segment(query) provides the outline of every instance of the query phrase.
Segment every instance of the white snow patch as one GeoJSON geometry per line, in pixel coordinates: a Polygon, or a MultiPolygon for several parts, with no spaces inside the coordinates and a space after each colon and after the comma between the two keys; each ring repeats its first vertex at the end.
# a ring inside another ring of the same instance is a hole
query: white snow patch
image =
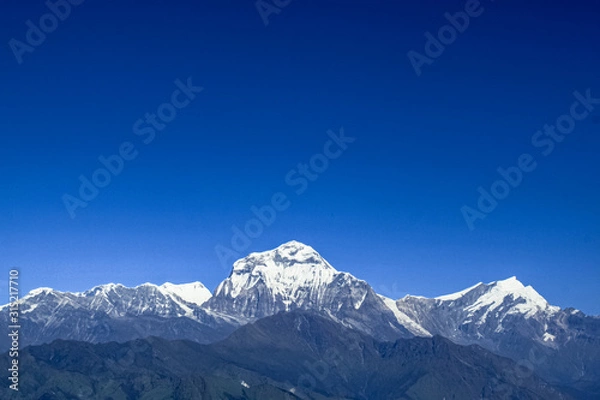
{"type": "Polygon", "coordinates": [[[557,337],[547,332],[543,334],[543,341],[547,342],[550,341],[555,341],[556,338],[557,337]]]}
{"type": "Polygon", "coordinates": [[[21,310],[21,314],[26,314],[31,312],[35,310],[39,305],[39,303],[33,303],[30,308],[26,310],[22,311],[21,310]]]}
{"type": "Polygon", "coordinates": [[[360,308],[365,300],[367,295],[367,291],[365,290],[361,297],[363,297],[362,298],[355,302],[354,307],[356,310],[360,309],[360,308]]]}
{"type": "Polygon", "coordinates": [[[167,282],[160,286],[159,289],[163,294],[173,294],[185,301],[200,306],[212,297],[211,293],[201,282],[195,282],[184,284],[174,284],[167,282]]]}

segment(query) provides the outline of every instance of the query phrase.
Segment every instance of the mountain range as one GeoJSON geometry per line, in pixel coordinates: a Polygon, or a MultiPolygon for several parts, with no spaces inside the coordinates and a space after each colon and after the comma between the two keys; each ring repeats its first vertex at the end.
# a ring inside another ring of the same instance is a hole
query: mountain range
{"type": "MultiPolygon", "coordinates": [[[[37,378],[50,374],[60,381],[71,367],[46,361],[47,354],[63,354],[58,359],[70,360],[77,371],[77,352],[91,353],[97,365],[87,366],[118,376],[118,360],[105,357],[106,352],[126,353],[136,342],[165,353],[190,352],[190,360],[202,359],[207,368],[228,360],[218,374],[189,375],[190,383],[181,383],[181,374],[172,375],[164,390],[198,390],[207,398],[276,398],[293,395],[294,385],[282,384],[303,373],[302,364],[317,363],[327,348],[337,349],[345,367],[337,366],[325,383],[312,385],[306,398],[397,398],[416,399],[443,398],[600,399],[600,318],[551,305],[530,286],[525,286],[514,277],[487,284],[481,283],[457,293],[435,298],[413,296],[391,299],[376,293],[368,283],[348,273],[338,271],[310,246],[293,241],[270,251],[251,254],[235,263],[230,274],[212,293],[200,282],[178,285],[168,283],[161,285],[146,284],[131,288],[118,284],[101,285],[81,293],[62,292],[46,288],[33,290],[20,300],[22,346],[30,346],[25,353],[35,367],[37,378]],[[218,391],[231,391],[231,397],[218,397],[218,391]],[[247,388],[235,377],[243,375],[247,388]],[[459,384],[458,375],[469,380],[459,384]],[[508,395],[501,397],[502,386],[508,395]],[[289,364],[286,359],[302,361],[289,364]],[[498,385],[489,386],[490,379],[498,385]]],[[[100,375],[80,384],[98,389],[100,375]]],[[[0,308],[0,321],[8,325],[8,306],[0,308]]],[[[172,369],[184,371],[189,365],[182,360],[172,369]]],[[[9,347],[9,337],[1,337],[0,344],[4,350],[9,347]]],[[[138,376],[150,376],[141,368],[138,376]]],[[[98,398],[128,398],[113,395],[98,398]]],[[[132,371],[131,380],[141,379],[132,371]]]]}

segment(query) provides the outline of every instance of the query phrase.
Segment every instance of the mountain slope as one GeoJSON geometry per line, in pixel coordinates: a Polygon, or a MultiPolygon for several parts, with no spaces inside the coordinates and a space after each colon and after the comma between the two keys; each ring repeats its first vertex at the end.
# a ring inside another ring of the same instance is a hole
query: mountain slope
{"type": "Polygon", "coordinates": [[[525,286],[514,277],[506,280],[477,285],[457,293],[430,299],[421,297],[407,296],[395,302],[398,310],[432,334],[448,338],[456,343],[466,345],[477,344],[498,354],[509,357],[522,364],[527,371],[534,371],[551,382],[559,382],[573,386],[588,386],[590,382],[600,382],[600,319],[586,316],[581,313],[552,306],[530,286],[525,286]]]}
{"type": "Polygon", "coordinates": [[[548,346],[555,346],[551,337],[552,330],[547,326],[547,322],[552,320],[561,309],[549,305],[533,288],[524,286],[514,277],[503,281],[493,282],[487,285],[481,283],[458,293],[430,299],[421,297],[407,296],[397,301],[396,305],[398,309],[412,319],[418,322],[423,328],[432,333],[441,335],[460,343],[468,343],[476,339],[481,340],[502,334],[506,329],[510,329],[510,321],[516,318],[526,322],[532,327],[531,337],[548,346]]]}
{"type": "Polygon", "coordinates": [[[287,381],[295,388],[295,394],[301,394],[304,387],[325,394],[335,394],[343,397],[367,399],[427,399],[442,398],[473,399],[477,398],[496,399],[516,398],[523,399],[556,399],[565,397],[535,376],[519,377],[519,368],[514,362],[494,355],[476,346],[459,346],[441,337],[402,339],[392,342],[380,342],[360,332],[341,327],[325,316],[299,312],[279,314],[242,327],[222,342],[211,345],[220,357],[227,359],[236,358],[243,367],[260,366],[253,368],[264,374],[276,374],[278,381],[290,376],[296,379],[287,381]],[[265,360],[263,354],[271,354],[265,360]]]}
{"type": "MultiPolygon", "coordinates": [[[[533,376],[520,379],[515,373],[518,368],[514,362],[494,355],[478,347],[462,347],[440,337],[404,339],[393,342],[379,342],[359,332],[344,328],[327,317],[301,312],[290,312],[276,315],[242,327],[224,341],[210,345],[153,338],[120,344],[112,343],[94,345],[86,343],[58,341],[51,344],[27,348],[21,358],[28,366],[23,372],[21,394],[29,398],[64,399],[70,398],[103,399],[109,398],[136,399],[146,398],[209,399],[399,399],[424,400],[448,398],[497,400],[511,398],[523,400],[566,400],[571,398],[533,376]]],[[[2,398],[12,399],[9,389],[1,388],[2,398]]],[[[3,354],[0,362],[8,362],[3,354]]]]}

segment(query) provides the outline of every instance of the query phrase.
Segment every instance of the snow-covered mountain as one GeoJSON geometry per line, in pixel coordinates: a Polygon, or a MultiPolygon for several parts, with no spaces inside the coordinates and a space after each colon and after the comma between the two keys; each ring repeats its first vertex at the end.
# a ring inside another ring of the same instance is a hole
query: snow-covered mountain
{"type": "Polygon", "coordinates": [[[235,263],[231,275],[217,287],[213,296],[206,304],[209,310],[236,317],[242,324],[282,312],[297,310],[309,310],[324,313],[336,321],[371,335],[386,339],[413,336],[411,328],[401,324],[393,311],[380,296],[376,294],[369,284],[347,273],[338,271],[311,247],[295,241],[291,241],[273,250],[259,253],[253,253],[235,263]]]}
{"type": "MultiPolygon", "coordinates": [[[[252,319],[272,315],[281,311],[288,311],[295,308],[312,307],[320,307],[330,285],[342,275],[336,270],[311,247],[292,241],[273,250],[260,253],[254,253],[234,263],[232,273],[217,288],[208,305],[209,308],[252,319]]],[[[365,295],[364,291],[357,290],[350,293],[356,295],[348,299],[353,307],[360,308],[365,295]]]]}
{"type": "Polygon", "coordinates": [[[112,317],[152,315],[158,315],[162,317],[193,317],[195,311],[211,297],[210,291],[200,282],[178,285],[167,283],[160,286],[148,283],[132,288],[113,283],[97,286],[82,293],[59,292],[49,288],[35,289],[22,298],[21,313],[26,315],[30,313],[39,314],[40,318],[50,321],[54,312],[67,308],[82,309],[97,312],[102,312],[112,317]],[[52,313],[39,313],[39,306],[53,306],[52,313]]]}
{"type": "MultiPolygon", "coordinates": [[[[409,296],[396,300],[377,294],[368,283],[348,273],[338,271],[310,246],[294,241],[269,251],[251,254],[235,263],[231,273],[216,289],[213,295],[201,282],[178,285],[167,283],[159,286],[148,283],[132,288],[117,284],[100,285],[82,293],[67,293],[45,288],[36,289],[21,299],[22,345],[46,343],[59,338],[93,342],[122,341],[153,335],[170,339],[188,339],[203,343],[209,343],[222,339],[242,325],[279,313],[297,310],[316,312],[336,322],[381,340],[440,335],[462,345],[476,344],[496,353],[526,364],[548,379],[563,382],[572,382],[600,380],[600,318],[586,316],[572,309],[563,310],[550,304],[530,286],[523,285],[515,277],[487,284],[480,283],[460,292],[435,298],[409,296]]],[[[0,323],[8,323],[8,307],[0,307],[0,323]]],[[[0,347],[8,348],[8,337],[0,337],[0,347]]]]}
{"type": "Polygon", "coordinates": [[[516,320],[529,326],[533,338],[545,345],[551,347],[555,345],[557,327],[551,323],[560,310],[558,307],[552,306],[530,286],[525,286],[514,277],[504,280],[485,284],[481,283],[460,292],[431,299],[410,295],[396,301],[397,309],[430,333],[441,335],[462,344],[470,344],[474,341],[484,342],[494,336],[501,335],[512,328],[516,320]]]}
{"type": "MultiPolygon", "coordinates": [[[[148,283],[132,288],[112,283],[95,287],[82,293],[61,292],[48,288],[35,289],[21,299],[19,305],[22,330],[22,345],[45,343],[57,339],[69,339],[93,342],[114,341],[123,341],[152,335],[175,339],[188,339],[204,343],[220,339],[238,326],[237,322],[233,319],[205,309],[201,306],[211,297],[211,293],[198,281],[190,284],[176,285],[169,283],[159,286],[148,283]]],[[[8,306],[0,308],[0,321],[8,322],[8,306]]],[[[5,338],[0,338],[0,345],[5,348],[8,343],[5,338]]]]}
{"type": "Polygon", "coordinates": [[[407,296],[395,302],[396,308],[416,324],[431,334],[445,337],[458,344],[467,345],[477,344],[491,351],[518,361],[527,369],[536,372],[550,381],[571,383],[586,379],[590,381],[600,378],[600,319],[586,316],[573,309],[562,310],[550,304],[530,286],[525,286],[514,277],[486,284],[481,283],[459,292],[434,298],[407,296]]]}

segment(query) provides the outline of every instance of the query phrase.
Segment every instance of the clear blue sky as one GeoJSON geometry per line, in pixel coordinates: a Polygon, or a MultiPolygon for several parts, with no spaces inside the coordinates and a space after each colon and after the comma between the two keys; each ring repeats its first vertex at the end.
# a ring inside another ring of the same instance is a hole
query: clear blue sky
{"type": "Polygon", "coordinates": [[[22,291],[42,286],[77,292],[110,281],[126,284],[201,281],[212,289],[229,274],[215,254],[215,245],[230,246],[233,224],[242,227],[252,216],[251,207],[269,203],[274,193],[284,192],[292,203],[243,253],[268,249],[295,238],[313,246],[336,266],[370,282],[379,291],[397,298],[407,293],[434,296],[514,275],[533,286],[553,304],[600,315],[600,167],[600,106],[546,157],[530,143],[535,132],[570,110],[575,89],[600,98],[600,11],[589,2],[501,0],[481,2],[484,12],[417,77],[406,54],[410,49],[424,53],[425,31],[434,32],[447,23],[443,13],[464,10],[464,2],[343,0],[294,1],[270,17],[266,27],[252,1],[92,1],[72,7],[71,15],[18,65],[9,43],[12,37],[24,42],[29,18],[36,24],[48,10],[42,1],[5,0],[0,18],[2,94],[0,98],[2,141],[0,148],[0,240],[2,295],[10,267],[20,268],[22,291]],[[461,213],[462,205],[476,206],[479,185],[488,188],[499,176],[495,169],[514,165],[522,152],[534,155],[538,166],[471,232],[461,213]],[[77,195],[80,174],[89,177],[101,166],[97,157],[115,154],[123,142],[131,142],[139,154],[72,220],[62,201],[63,194],[77,195]],[[205,89],[147,144],[132,131],[133,124],[172,97],[175,79],[188,80],[205,89]],[[328,130],[339,131],[357,139],[299,196],[285,181],[286,173],[323,150],[328,130]]]}

